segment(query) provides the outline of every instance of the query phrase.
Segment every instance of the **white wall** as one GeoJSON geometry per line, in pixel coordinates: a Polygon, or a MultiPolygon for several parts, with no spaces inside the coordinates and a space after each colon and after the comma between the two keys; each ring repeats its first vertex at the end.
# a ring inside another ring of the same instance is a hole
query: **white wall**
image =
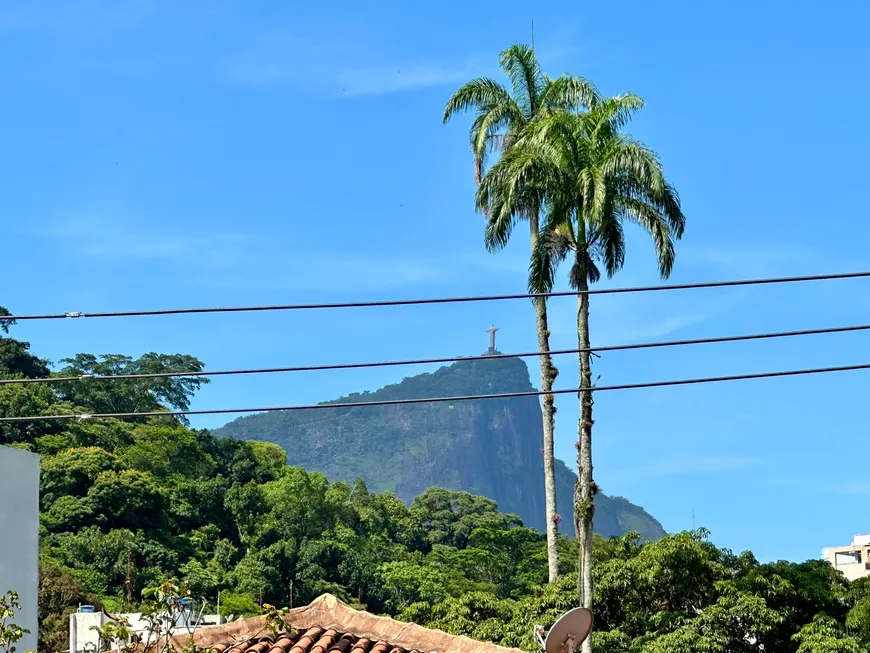
{"type": "MultiPolygon", "coordinates": [[[[86,653],[96,651],[99,644],[99,636],[91,627],[101,627],[109,621],[102,612],[87,613],[77,612],[70,615],[70,638],[69,649],[70,653],[86,653]]],[[[116,616],[126,618],[130,624],[131,630],[145,640],[149,637],[147,621],[143,619],[141,613],[124,613],[116,616]]],[[[202,615],[200,623],[189,629],[179,621],[179,625],[175,628],[173,634],[183,636],[189,632],[194,632],[201,627],[220,623],[220,617],[216,615],[202,615]]]]}
{"type": "Polygon", "coordinates": [[[39,485],[40,471],[38,455],[10,447],[0,446],[0,535],[0,592],[15,590],[20,596],[22,609],[13,620],[21,627],[31,631],[16,647],[19,652],[35,651],[37,647],[37,612],[39,524],[39,485]]]}

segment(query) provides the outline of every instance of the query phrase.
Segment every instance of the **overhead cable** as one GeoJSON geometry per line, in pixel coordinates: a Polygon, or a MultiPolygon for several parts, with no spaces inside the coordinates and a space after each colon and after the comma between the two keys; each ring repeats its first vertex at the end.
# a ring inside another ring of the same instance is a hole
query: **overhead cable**
{"type": "MultiPolygon", "coordinates": [[[[339,370],[449,363],[495,359],[539,357],[546,354],[539,352],[485,354],[476,356],[436,358],[297,366],[203,371],[140,373],[105,375],[91,374],[42,378],[12,379],[0,379],[0,385],[27,384],[52,384],[96,380],[134,380],[187,377],[203,377],[339,370]]],[[[833,327],[791,331],[654,342],[602,346],[598,347],[551,350],[547,353],[552,356],[583,353],[596,353],[733,342],[864,331],[870,330],[870,325],[853,325],[855,326],[833,327]]]]}
{"type": "Polygon", "coordinates": [[[31,422],[74,419],[83,420],[110,418],[114,419],[144,417],[275,412],[289,412],[328,409],[344,409],[436,403],[453,403],[463,401],[502,399],[597,392],[654,388],[785,377],[863,370],[870,370],[870,363],[852,365],[723,376],[649,382],[544,391],[525,391],[493,394],[372,401],[362,402],[342,402],[304,405],[269,407],[162,411],[106,413],[94,414],[65,414],[13,417],[0,417],[0,423],[31,422]]]}
{"type": "Polygon", "coordinates": [[[357,302],[323,303],[201,308],[190,308],[100,312],[84,312],[78,311],[48,314],[0,316],[0,321],[46,320],[73,318],[100,318],[219,313],[316,310],[461,303],[590,295],[622,294],[663,291],[760,285],[858,278],[870,277],[870,271],[807,276],[755,279],[617,288],[599,288],[580,291],[575,290],[544,293],[469,296],[357,302]]]}

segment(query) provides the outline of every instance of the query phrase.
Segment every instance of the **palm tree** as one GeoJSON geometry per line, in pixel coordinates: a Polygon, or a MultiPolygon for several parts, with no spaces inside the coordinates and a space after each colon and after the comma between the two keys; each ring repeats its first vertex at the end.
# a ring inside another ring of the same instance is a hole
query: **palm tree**
{"type": "MultiPolygon", "coordinates": [[[[585,79],[563,75],[554,81],[542,72],[532,47],[515,44],[500,54],[500,65],[512,84],[510,91],[491,78],[478,78],[467,83],[454,93],[446,107],[442,122],[447,123],[455,113],[473,109],[477,111],[470,131],[470,141],[475,163],[475,181],[480,184],[488,156],[494,152],[507,152],[521,131],[530,124],[554,112],[574,110],[592,106],[600,99],[596,89],[585,79]]],[[[547,543],[549,580],[554,581],[558,573],[558,522],[556,502],[554,458],[554,396],[544,393],[542,411],[547,543]]],[[[529,223],[532,253],[539,248],[540,204],[532,192],[526,204],[505,216],[494,229],[486,230],[485,245],[489,251],[497,251],[507,244],[515,220],[524,219],[529,223]]],[[[549,392],[558,373],[550,355],[546,298],[536,298],[534,302],[540,359],[542,392],[549,392]]],[[[541,290],[531,283],[530,275],[529,289],[533,294],[541,290]]]]}
{"type": "Polygon", "coordinates": [[[496,221],[528,204],[530,196],[540,201],[543,208],[542,236],[538,239],[530,270],[531,284],[545,293],[552,289],[558,264],[570,256],[572,260],[568,283],[579,292],[577,318],[580,378],[580,418],[578,432],[578,481],[574,499],[575,526],[580,544],[578,567],[578,593],[582,607],[592,607],[591,551],[594,498],[598,491],[592,475],[592,380],[589,323],[589,284],[600,280],[599,263],[609,277],[622,268],[625,258],[624,223],[637,224],[652,237],[658,258],[658,270],[663,280],[669,276],[674,262],[674,242],[683,235],[685,220],[677,193],[667,181],[656,153],[620,131],[644,102],[636,96],[630,95],[599,101],[585,113],[553,113],[526,126],[509,151],[487,172],[478,190],[478,201],[487,206],[491,229],[496,221]]]}

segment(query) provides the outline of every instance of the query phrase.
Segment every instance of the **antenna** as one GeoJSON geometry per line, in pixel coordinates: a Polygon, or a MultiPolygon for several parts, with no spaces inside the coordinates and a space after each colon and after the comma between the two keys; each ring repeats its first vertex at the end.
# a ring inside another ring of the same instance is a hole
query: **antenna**
{"type": "Polygon", "coordinates": [[[132,594],[131,567],[131,551],[128,546],[127,557],[127,568],[126,579],[125,583],[127,592],[127,598],[126,602],[127,612],[129,613],[131,608],[132,594]]]}
{"type": "Polygon", "coordinates": [[[531,49],[534,50],[534,21],[532,18],[531,29],[531,49]]]}
{"type": "Polygon", "coordinates": [[[538,625],[534,626],[536,638],[541,646],[543,653],[574,653],[587,638],[592,631],[593,621],[593,616],[590,610],[580,607],[571,610],[561,616],[551,628],[545,639],[543,637],[544,628],[538,625]]]}

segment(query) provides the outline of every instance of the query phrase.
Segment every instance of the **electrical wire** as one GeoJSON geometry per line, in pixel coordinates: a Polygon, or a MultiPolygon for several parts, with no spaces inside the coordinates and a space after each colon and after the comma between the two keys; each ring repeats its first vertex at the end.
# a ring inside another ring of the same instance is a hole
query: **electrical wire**
{"type": "Polygon", "coordinates": [[[314,310],[381,307],[459,303],[575,296],[582,295],[599,295],[742,286],[862,278],[870,277],[870,271],[793,277],[770,278],[649,286],[564,291],[543,293],[425,298],[360,302],[324,303],[227,307],[167,309],[103,312],[88,313],[79,311],[49,314],[20,315],[0,316],[0,321],[50,320],[72,318],[102,318],[192,314],[314,310]]]}
{"type": "MultiPolygon", "coordinates": [[[[0,385],[41,384],[51,384],[97,380],[136,380],[187,377],[204,377],[295,372],[325,371],[449,363],[494,359],[519,358],[530,358],[543,356],[539,351],[508,354],[499,353],[474,356],[419,359],[282,367],[179,372],[139,373],[108,375],[86,374],[74,376],[22,379],[0,379],[0,385]]],[[[603,346],[599,347],[551,350],[547,353],[552,356],[585,353],[595,353],[735,342],[814,335],[866,331],[870,329],[870,325],[841,326],[814,329],[668,341],[603,346]]]]}
{"type": "Polygon", "coordinates": [[[648,382],[585,388],[577,388],[546,391],[527,391],[493,394],[358,402],[351,402],[269,407],[162,411],[105,413],[99,414],[65,414],[41,416],[0,417],[0,423],[31,422],[72,419],[87,420],[93,419],[168,416],[178,416],[272,412],[288,412],[324,409],[357,408],[437,403],[529,397],[537,397],[545,395],[577,394],[585,392],[597,392],[679,386],[771,378],[787,377],[862,370],[870,370],[870,363],[842,366],[780,371],[724,376],[648,382]]]}

